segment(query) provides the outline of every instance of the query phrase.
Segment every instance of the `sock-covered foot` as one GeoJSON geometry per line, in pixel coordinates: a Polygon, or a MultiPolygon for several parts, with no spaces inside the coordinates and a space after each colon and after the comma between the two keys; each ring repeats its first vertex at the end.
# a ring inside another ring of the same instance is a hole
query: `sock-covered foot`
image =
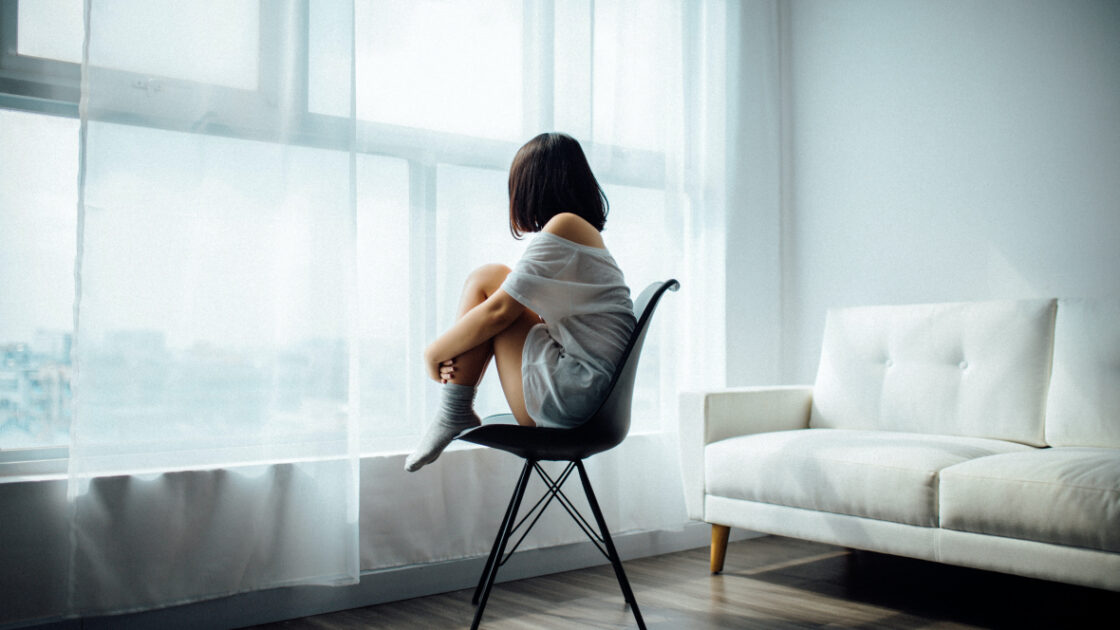
{"type": "Polygon", "coordinates": [[[478,426],[482,423],[472,408],[476,387],[448,383],[441,386],[441,405],[435,421],[429,426],[418,447],[406,460],[405,471],[413,472],[437,459],[442,452],[459,433],[469,428],[478,426]]]}

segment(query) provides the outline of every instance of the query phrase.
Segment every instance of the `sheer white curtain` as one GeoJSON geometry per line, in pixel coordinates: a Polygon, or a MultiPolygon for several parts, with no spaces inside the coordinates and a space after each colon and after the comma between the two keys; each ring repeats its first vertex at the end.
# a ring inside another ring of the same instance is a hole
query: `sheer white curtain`
{"type": "Polygon", "coordinates": [[[311,125],[306,112],[308,9],[303,2],[86,0],[82,83],[75,314],[74,414],[70,432],[70,497],[72,514],[71,613],[82,614],[143,608],[292,583],[351,583],[357,580],[358,373],[356,275],[356,158],[353,147],[353,7],[344,2],[319,28],[350,54],[333,57],[331,70],[345,80],[344,112],[330,125],[311,125]]]}
{"type": "MultiPolygon", "coordinates": [[[[438,391],[418,362],[423,347],[450,323],[465,274],[483,262],[515,262],[526,243],[508,236],[506,178],[509,164],[519,145],[542,131],[566,131],[581,141],[612,204],[604,236],[636,294],[651,282],[677,277],[683,289],[664,298],[642,356],[631,438],[587,463],[609,522],[616,531],[679,528],[686,522],[674,441],[679,390],[724,381],[724,230],[731,156],[728,127],[737,109],[728,33],[739,18],[736,3],[675,0],[490,0],[456,3],[427,0],[363,0],[336,2],[161,2],[87,0],[75,337],[76,377],[70,465],[73,555],[69,593],[74,613],[129,610],[284,584],[348,582],[363,570],[486,553],[518,463],[501,453],[457,447],[419,474],[402,473],[403,458],[430,419],[438,391]]],[[[581,540],[582,533],[559,516],[537,527],[529,547],[581,540]]],[[[493,373],[477,399],[481,415],[507,410],[493,373]]]]}

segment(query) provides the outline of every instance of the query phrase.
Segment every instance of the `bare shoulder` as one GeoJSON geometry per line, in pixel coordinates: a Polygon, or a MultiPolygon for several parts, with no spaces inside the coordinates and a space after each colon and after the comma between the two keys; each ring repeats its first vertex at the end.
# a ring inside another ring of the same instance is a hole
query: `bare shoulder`
{"type": "Polygon", "coordinates": [[[590,223],[575,213],[560,213],[551,218],[545,225],[542,230],[578,244],[593,247],[606,248],[600,232],[590,223]]]}

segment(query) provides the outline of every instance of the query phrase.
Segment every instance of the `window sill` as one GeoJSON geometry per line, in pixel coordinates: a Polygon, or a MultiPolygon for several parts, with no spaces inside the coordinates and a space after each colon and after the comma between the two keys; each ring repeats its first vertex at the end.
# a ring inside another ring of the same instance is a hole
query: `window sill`
{"type": "MultiPolygon", "coordinates": [[[[0,452],[0,484],[22,482],[48,481],[67,478],[69,472],[68,448],[64,447],[20,450],[0,452]]],[[[183,466],[148,467],[105,472],[95,475],[101,477],[129,475],[152,475],[193,470],[233,469],[246,467],[338,459],[340,457],[280,457],[254,460],[230,460],[224,463],[189,467],[183,466]]],[[[363,449],[358,457],[362,460],[404,458],[412,451],[397,442],[381,450],[363,449]]],[[[470,443],[457,441],[450,445],[446,452],[482,449],[487,447],[470,443]]],[[[630,438],[658,435],[656,431],[631,432],[630,438]]]]}

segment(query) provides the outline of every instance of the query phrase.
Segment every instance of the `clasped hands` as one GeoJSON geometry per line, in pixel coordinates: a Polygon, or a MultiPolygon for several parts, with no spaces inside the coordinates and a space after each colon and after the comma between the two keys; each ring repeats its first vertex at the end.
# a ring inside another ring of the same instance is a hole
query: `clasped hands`
{"type": "Polygon", "coordinates": [[[425,351],[424,356],[424,360],[429,377],[434,380],[444,384],[450,383],[454,379],[455,365],[455,358],[439,361],[434,359],[425,351]]]}

